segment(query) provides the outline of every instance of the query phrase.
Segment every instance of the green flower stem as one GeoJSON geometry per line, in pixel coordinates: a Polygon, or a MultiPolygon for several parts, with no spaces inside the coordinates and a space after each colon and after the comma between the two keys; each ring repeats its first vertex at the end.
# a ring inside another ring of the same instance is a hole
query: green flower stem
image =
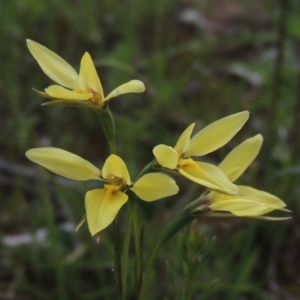
{"type": "Polygon", "coordinates": [[[124,300],[126,299],[127,282],[128,269],[129,251],[131,232],[132,225],[133,223],[134,235],[135,239],[136,261],[136,271],[135,275],[136,281],[136,299],[138,299],[141,285],[142,278],[143,264],[141,231],[140,221],[139,220],[137,210],[136,195],[130,195],[129,208],[125,228],[123,246],[123,251],[121,257],[121,299],[124,300]]]}
{"type": "Polygon", "coordinates": [[[141,228],[141,224],[139,218],[138,219],[139,214],[138,213],[137,199],[136,195],[133,199],[131,207],[132,216],[133,220],[134,235],[135,241],[136,261],[135,274],[135,278],[136,298],[134,299],[139,299],[140,290],[142,281],[143,269],[143,260],[142,241],[143,229],[141,228]]]}
{"type": "Polygon", "coordinates": [[[135,179],[135,181],[136,181],[144,175],[148,173],[156,171],[157,173],[157,169],[155,167],[156,163],[157,163],[155,158],[154,160],[153,160],[143,168],[143,169],[138,175],[135,179]]]}
{"type": "Polygon", "coordinates": [[[181,175],[180,174],[177,170],[173,170],[166,168],[165,168],[161,166],[157,163],[156,159],[153,160],[143,168],[143,169],[138,175],[135,179],[135,181],[136,181],[144,175],[148,173],[155,172],[159,172],[163,171],[170,174],[177,176],[181,175]]]}
{"type": "Polygon", "coordinates": [[[122,300],[123,291],[121,274],[122,274],[121,260],[120,243],[120,229],[119,214],[118,214],[115,219],[113,223],[114,233],[114,249],[115,269],[115,276],[117,284],[117,292],[119,296],[119,299],[122,300]]]}
{"type": "Polygon", "coordinates": [[[144,294],[146,290],[146,286],[149,275],[156,257],[161,246],[174,236],[177,233],[186,225],[196,218],[200,215],[205,213],[210,210],[208,206],[205,203],[207,199],[205,195],[198,198],[188,205],[177,215],[173,218],[162,232],[159,237],[152,251],[145,271],[144,276],[143,282],[141,290],[141,298],[139,299],[144,299],[144,294]]]}
{"type": "Polygon", "coordinates": [[[111,154],[116,154],[115,139],[115,126],[113,118],[111,113],[108,107],[104,108],[106,109],[101,109],[95,110],[101,123],[103,129],[106,137],[108,141],[110,149],[111,154]]]}
{"type": "Polygon", "coordinates": [[[124,300],[126,299],[127,278],[128,270],[128,259],[129,255],[130,237],[131,233],[132,217],[132,213],[131,209],[130,209],[127,215],[127,219],[126,221],[124,237],[123,246],[123,251],[121,257],[121,278],[122,294],[121,299],[124,300]]]}
{"type": "Polygon", "coordinates": [[[44,210],[44,214],[48,230],[49,230],[48,235],[49,240],[50,244],[50,259],[54,262],[55,278],[57,285],[57,289],[56,293],[58,298],[63,300],[67,300],[67,296],[65,288],[65,271],[64,273],[65,267],[64,262],[61,256],[58,245],[58,239],[56,230],[56,226],[54,220],[54,211],[49,194],[47,191],[48,187],[46,183],[48,181],[41,181],[42,178],[37,177],[37,188],[42,202],[42,206],[44,210]]]}

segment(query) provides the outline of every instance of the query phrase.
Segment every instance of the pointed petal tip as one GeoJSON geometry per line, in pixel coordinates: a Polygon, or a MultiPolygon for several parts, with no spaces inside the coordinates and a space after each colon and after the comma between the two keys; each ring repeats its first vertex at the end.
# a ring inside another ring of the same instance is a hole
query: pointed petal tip
{"type": "Polygon", "coordinates": [[[243,115],[245,119],[248,119],[250,115],[250,112],[248,110],[244,110],[246,111],[243,111],[232,115],[243,115]]]}
{"type": "Polygon", "coordinates": [[[195,125],[195,123],[193,123],[189,125],[180,136],[174,148],[176,151],[180,151],[183,154],[188,148],[190,144],[191,136],[193,130],[195,125]]]}
{"type": "Polygon", "coordinates": [[[90,56],[89,52],[85,51],[83,55],[83,56],[87,55],[90,56]]]}
{"type": "Polygon", "coordinates": [[[88,87],[98,94],[100,94],[101,102],[104,97],[103,92],[103,88],[98,74],[94,63],[91,56],[88,52],[85,52],[82,57],[81,59],[79,76],[78,85],[81,90],[85,90],[87,86],[88,87]]]}
{"type": "Polygon", "coordinates": [[[26,39],[26,43],[28,47],[32,44],[35,44],[36,42],[30,39],[26,39]]]}
{"type": "Polygon", "coordinates": [[[244,121],[243,125],[245,123],[247,123],[245,122],[249,119],[250,115],[250,112],[246,110],[244,111],[243,111],[227,116],[230,117],[239,117],[241,118],[240,122],[242,123],[242,118],[244,121]]]}
{"type": "Polygon", "coordinates": [[[263,140],[263,136],[261,134],[257,134],[251,138],[247,139],[249,140],[253,140],[252,141],[256,140],[257,142],[261,142],[262,144],[263,140]]]}

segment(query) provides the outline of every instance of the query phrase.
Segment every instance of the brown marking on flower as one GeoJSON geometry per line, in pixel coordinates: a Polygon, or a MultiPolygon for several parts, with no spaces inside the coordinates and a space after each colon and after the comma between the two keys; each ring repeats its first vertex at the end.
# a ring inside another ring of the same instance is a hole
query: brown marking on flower
{"type": "Polygon", "coordinates": [[[119,177],[112,174],[108,174],[106,177],[106,179],[108,183],[108,185],[116,187],[118,187],[118,190],[124,190],[127,186],[127,184],[124,178],[123,177],[119,177]]]}
{"type": "Polygon", "coordinates": [[[102,107],[103,105],[103,98],[101,94],[97,92],[90,88],[88,88],[87,91],[92,94],[92,96],[89,100],[89,101],[98,106],[102,107]]]}

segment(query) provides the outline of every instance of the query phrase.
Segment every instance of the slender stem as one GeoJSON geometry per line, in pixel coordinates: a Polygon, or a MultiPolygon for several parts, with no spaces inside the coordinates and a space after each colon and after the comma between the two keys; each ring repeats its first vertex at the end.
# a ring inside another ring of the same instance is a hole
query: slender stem
{"type": "Polygon", "coordinates": [[[109,144],[111,154],[116,154],[115,139],[115,126],[113,118],[108,106],[104,109],[95,110],[100,121],[104,132],[109,144]]]}
{"type": "Polygon", "coordinates": [[[135,282],[136,290],[136,298],[134,299],[138,300],[139,298],[140,290],[142,279],[143,270],[142,239],[142,232],[140,222],[138,216],[136,197],[134,197],[134,198],[131,205],[131,209],[133,221],[134,233],[135,241],[136,261],[135,278],[136,284],[135,282]]]}
{"type": "Polygon", "coordinates": [[[127,215],[127,218],[125,228],[124,238],[123,245],[123,250],[121,258],[121,264],[122,268],[121,273],[122,293],[122,298],[120,299],[125,300],[126,298],[127,279],[128,269],[128,265],[129,249],[131,232],[132,218],[132,214],[130,209],[127,215]]]}
{"type": "Polygon", "coordinates": [[[156,163],[156,159],[153,160],[143,168],[143,169],[138,175],[135,179],[135,181],[136,181],[144,175],[152,171],[153,171],[155,163],[156,163]]]}
{"type": "Polygon", "coordinates": [[[116,154],[115,140],[114,142],[114,140],[112,141],[108,141],[109,146],[110,150],[111,155],[112,154],[116,154]]]}
{"type": "Polygon", "coordinates": [[[174,170],[166,168],[161,166],[157,163],[156,159],[153,160],[143,168],[143,169],[138,175],[135,179],[135,181],[136,181],[144,175],[151,172],[158,172],[163,171],[173,175],[178,176],[181,174],[175,169],[174,170]]]}
{"type": "Polygon", "coordinates": [[[43,182],[38,179],[37,184],[37,188],[40,193],[43,206],[46,223],[47,224],[50,246],[51,259],[55,262],[54,265],[58,291],[58,298],[64,300],[68,299],[65,287],[66,287],[65,282],[65,273],[64,271],[65,267],[63,261],[60,256],[57,245],[57,240],[56,229],[54,221],[54,212],[53,207],[51,204],[51,200],[49,196],[49,193],[45,192],[48,188],[45,185],[44,180],[43,182]]]}
{"type": "Polygon", "coordinates": [[[158,253],[162,245],[170,239],[176,234],[187,224],[200,215],[209,211],[209,207],[204,204],[206,200],[206,194],[198,198],[188,205],[178,214],[173,218],[162,232],[159,237],[154,247],[153,248],[145,270],[144,275],[143,283],[141,289],[141,298],[139,299],[144,299],[144,295],[146,290],[146,284],[148,280],[153,264],[158,253]]]}
{"type": "Polygon", "coordinates": [[[137,300],[140,299],[140,295],[143,282],[143,271],[144,267],[143,260],[143,254],[144,236],[145,224],[143,224],[140,231],[140,250],[141,248],[140,254],[141,252],[140,259],[140,273],[138,279],[136,291],[136,298],[137,300]]]}
{"type": "Polygon", "coordinates": [[[123,291],[121,275],[122,273],[121,261],[120,244],[120,227],[119,216],[118,214],[114,221],[113,225],[114,229],[114,248],[115,268],[115,276],[117,284],[117,290],[119,297],[119,299],[122,299],[123,291]]]}

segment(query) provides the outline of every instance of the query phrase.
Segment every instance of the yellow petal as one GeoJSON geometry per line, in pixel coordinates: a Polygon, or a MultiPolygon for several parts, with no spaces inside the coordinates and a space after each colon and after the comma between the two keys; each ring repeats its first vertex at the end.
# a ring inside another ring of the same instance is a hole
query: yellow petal
{"type": "Polygon", "coordinates": [[[95,92],[100,93],[103,99],[103,89],[98,75],[91,57],[87,51],[83,56],[81,60],[80,70],[79,75],[79,88],[83,90],[87,90],[85,89],[90,88],[95,92]]]}
{"type": "Polygon", "coordinates": [[[175,146],[174,149],[179,152],[184,153],[188,147],[190,143],[190,140],[191,134],[195,125],[195,123],[192,124],[186,128],[186,130],[182,133],[175,146]]]}
{"type": "Polygon", "coordinates": [[[233,137],[242,127],[249,118],[249,111],[244,111],[239,113],[234,114],[221,119],[207,126],[196,134],[190,141],[190,145],[185,153],[185,157],[192,156],[201,156],[214,151],[229,142],[233,137]]]}
{"type": "Polygon", "coordinates": [[[71,65],[70,65],[63,59],[55,53],[50,50],[44,46],[31,40],[27,39],[27,45],[29,50],[40,66],[46,75],[59,84],[68,88],[73,89],[77,88],[78,75],[71,65]]]}
{"type": "Polygon", "coordinates": [[[164,145],[163,146],[162,144],[155,147],[154,146],[153,153],[157,161],[161,166],[171,169],[175,169],[177,166],[179,158],[179,155],[177,151],[176,151],[171,147],[164,145]]]}
{"type": "Polygon", "coordinates": [[[244,197],[252,200],[261,203],[266,206],[273,207],[273,209],[279,209],[285,207],[286,205],[282,200],[275,196],[271,194],[264,191],[258,190],[254,188],[247,186],[239,186],[240,194],[244,196],[244,197]]]}
{"type": "Polygon", "coordinates": [[[112,98],[115,97],[116,97],[122,94],[131,93],[141,93],[145,91],[145,88],[144,83],[138,80],[132,80],[118,87],[111,92],[106,96],[104,100],[107,101],[112,98]]]}
{"type": "Polygon", "coordinates": [[[235,215],[240,216],[256,216],[264,214],[270,212],[274,210],[284,210],[285,204],[284,202],[275,196],[263,191],[257,190],[251,187],[243,186],[239,186],[240,195],[229,196],[214,192],[211,192],[208,196],[212,204],[210,206],[212,210],[218,210],[229,211],[235,215]]]}
{"type": "Polygon", "coordinates": [[[246,140],[232,150],[219,165],[219,168],[226,174],[230,181],[234,182],[238,178],[240,177],[256,157],[258,154],[262,145],[263,140],[262,136],[259,134],[255,136],[246,140]]]}
{"type": "Polygon", "coordinates": [[[71,91],[60,86],[56,85],[52,85],[45,89],[46,93],[52,98],[58,99],[73,100],[87,100],[91,98],[91,94],[87,92],[79,92],[71,91]]]}
{"type": "Polygon", "coordinates": [[[196,162],[191,159],[184,159],[180,164],[179,171],[182,175],[193,181],[210,189],[223,193],[227,194],[232,195],[239,193],[238,187],[230,182],[224,173],[217,167],[213,165],[206,163],[202,163],[196,162]]]}
{"type": "Polygon", "coordinates": [[[213,210],[215,210],[228,211],[237,216],[257,216],[265,214],[275,209],[273,209],[269,207],[267,207],[261,203],[242,198],[234,198],[234,199],[222,201],[214,203],[209,207],[213,210]]]}
{"type": "Polygon", "coordinates": [[[235,197],[233,196],[229,196],[225,194],[220,193],[215,191],[210,191],[209,195],[208,193],[208,198],[209,198],[211,203],[214,203],[226,200],[228,196],[230,198],[235,197]]]}
{"type": "Polygon", "coordinates": [[[173,195],[178,193],[179,189],[174,180],[168,176],[164,174],[160,173],[148,173],[140,178],[134,185],[131,189],[139,198],[145,201],[152,201],[156,200],[173,195]]]}
{"type": "Polygon", "coordinates": [[[26,155],[28,159],[36,163],[57,174],[67,178],[80,181],[84,181],[93,179],[100,180],[101,171],[96,167],[92,164],[86,160],[74,154],[64,150],[58,148],[46,147],[44,148],[37,148],[28,150],[25,155],[26,155]]]}
{"type": "Polygon", "coordinates": [[[118,177],[122,177],[124,179],[128,185],[131,183],[130,176],[127,168],[124,162],[121,158],[116,155],[112,154],[106,160],[103,167],[102,174],[103,178],[106,178],[108,174],[109,175],[113,175],[118,177]]]}
{"type": "Polygon", "coordinates": [[[85,204],[87,221],[90,233],[93,235],[102,230],[112,223],[120,209],[128,200],[128,196],[122,192],[116,192],[112,189],[97,189],[87,192],[85,198],[85,204]]]}

